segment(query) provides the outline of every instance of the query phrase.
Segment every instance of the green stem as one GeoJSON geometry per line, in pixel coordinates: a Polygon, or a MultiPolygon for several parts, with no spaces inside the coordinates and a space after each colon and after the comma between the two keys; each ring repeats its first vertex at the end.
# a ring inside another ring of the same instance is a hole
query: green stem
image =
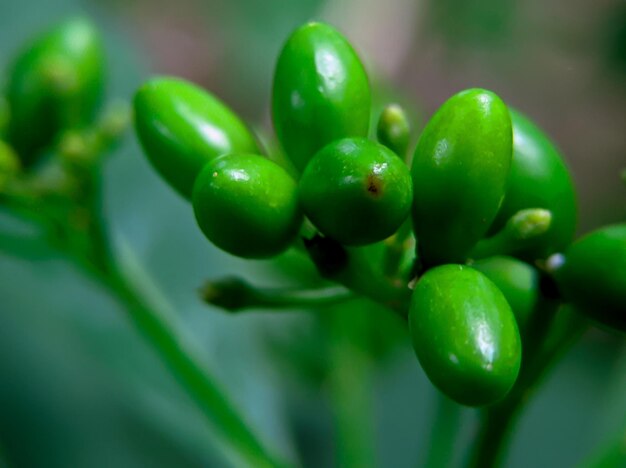
{"type": "Polygon", "coordinates": [[[408,305],[410,300],[411,292],[407,284],[389,279],[380,272],[373,268],[367,247],[346,248],[330,239],[319,236],[305,241],[305,245],[312,259],[322,276],[343,285],[355,293],[372,300],[391,309],[406,320],[408,315],[408,305]]]}
{"type": "Polygon", "coordinates": [[[483,413],[480,421],[480,425],[475,447],[477,448],[471,461],[471,466],[478,468],[488,468],[500,466],[505,453],[505,449],[508,443],[516,417],[519,413],[520,408],[517,403],[500,406],[491,410],[487,410],[483,413]]]}
{"type": "Polygon", "coordinates": [[[470,253],[469,257],[476,260],[497,255],[512,255],[533,245],[550,227],[552,220],[552,213],[548,210],[537,208],[520,210],[510,218],[502,229],[491,237],[484,239],[477,243],[470,253]]]}
{"type": "Polygon", "coordinates": [[[230,447],[235,448],[235,456],[241,457],[249,466],[269,467],[286,466],[268,452],[218,384],[216,380],[201,363],[188,341],[176,332],[177,328],[167,311],[157,309],[156,302],[145,296],[141,289],[134,285],[137,278],[145,274],[134,268],[132,277],[126,273],[126,269],[113,258],[106,273],[99,275],[102,282],[125,307],[131,320],[170,369],[183,387],[199,406],[221,439],[230,447]]]}
{"type": "Polygon", "coordinates": [[[459,427],[461,413],[460,406],[437,391],[436,396],[437,400],[436,405],[435,417],[431,427],[431,435],[425,459],[425,463],[422,465],[426,468],[444,468],[450,466],[452,462],[452,458],[456,452],[455,448],[459,427]]]}
{"type": "MultiPolygon", "coordinates": [[[[102,201],[98,168],[94,167],[76,168],[80,173],[68,173],[78,181],[80,190],[75,197],[65,199],[64,221],[58,225],[59,235],[58,246],[92,277],[104,286],[124,305],[130,319],[169,368],[185,390],[196,402],[214,428],[217,435],[228,449],[230,457],[248,466],[263,467],[281,467],[287,465],[271,455],[220,387],[215,379],[201,363],[190,343],[179,334],[176,326],[158,293],[138,286],[138,281],[144,280],[147,276],[137,263],[131,274],[121,260],[127,261],[132,254],[125,252],[117,258],[114,252],[103,215],[102,201]]],[[[0,202],[6,202],[12,210],[19,213],[42,214],[35,219],[48,228],[57,224],[55,213],[46,208],[56,200],[54,192],[52,199],[33,197],[30,190],[24,190],[19,197],[1,197],[0,202]]]]}
{"type": "Polygon", "coordinates": [[[387,242],[383,266],[383,270],[386,276],[393,278],[397,276],[403,260],[408,251],[411,247],[412,242],[410,242],[412,230],[412,222],[409,218],[402,225],[392,238],[387,242]]]}
{"type": "MultiPolygon", "coordinates": [[[[478,468],[486,468],[499,466],[505,454],[509,442],[513,427],[525,406],[529,402],[540,383],[542,378],[558,361],[582,334],[587,327],[587,322],[574,312],[563,307],[557,313],[543,322],[544,328],[537,324],[532,332],[533,339],[527,341],[537,346],[525,346],[529,349],[524,355],[522,368],[516,384],[504,400],[484,410],[482,416],[478,433],[469,465],[478,468]]],[[[550,314],[550,307],[556,304],[550,301],[538,311],[550,314]]]]}
{"type": "MultiPolygon", "coordinates": [[[[69,249],[82,267],[97,279],[124,305],[130,319],[168,367],[185,390],[196,402],[226,447],[233,450],[228,454],[249,466],[270,467],[287,466],[271,454],[239,413],[217,381],[205,367],[188,340],[180,334],[165,301],[158,290],[151,288],[147,274],[139,262],[129,263],[133,256],[131,249],[122,250],[120,256],[116,255],[104,220],[99,177],[95,170],[84,174],[86,199],[77,204],[77,209],[84,209],[89,215],[89,221],[82,232],[77,227],[74,235],[68,237],[78,239],[69,249]]],[[[73,229],[70,222],[68,229],[73,229]]]]}
{"type": "Polygon", "coordinates": [[[205,302],[232,312],[254,309],[265,309],[280,310],[301,308],[316,309],[339,303],[354,298],[354,294],[346,288],[339,286],[309,289],[281,288],[270,288],[264,289],[255,287],[240,278],[224,278],[219,280],[209,282],[202,288],[201,295],[205,302]]]}
{"type": "Polygon", "coordinates": [[[626,466],[626,425],[616,438],[596,452],[588,459],[579,465],[583,468],[600,468],[621,467],[626,466]]]}
{"type": "Polygon", "coordinates": [[[374,422],[372,416],[371,364],[363,348],[363,322],[354,319],[354,315],[359,310],[345,309],[332,311],[332,319],[330,331],[330,366],[328,384],[335,429],[336,466],[344,468],[367,468],[375,466],[374,434],[374,422]]]}

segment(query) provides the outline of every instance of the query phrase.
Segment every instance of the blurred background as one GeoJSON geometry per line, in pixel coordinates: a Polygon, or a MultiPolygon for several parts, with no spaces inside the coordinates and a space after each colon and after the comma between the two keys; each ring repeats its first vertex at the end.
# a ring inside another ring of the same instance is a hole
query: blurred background
{"type": "MultiPolygon", "coordinates": [[[[622,0],[388,0],[384,2],[369,0],[177,0],[1,0],[0,5],[0,67],[4,67],[27,39],[65,17],[83,13],[94,19],[104,33],[109,63],[109,97],[130,100],[135,89],[151,74],[177,75],[199,83],[222,98],[252,125],[268,130],[270,92],[274,63],[283,41],[294,28],[311,19],[327,21],[343,31],[366,62],[379,102],[394,100],[408,107],[417,129],[448,96],[464,88],[478,86],[494,90],[508,103],[532,117],[557,142],[573,172],[580,203],[579,233],[626,218],[626,192],[618,176],[626,166],[626,6],[622,0]]],[[[414,467],[423,463],[438,399],[415,359],[405,331],[395,318],[365,302],[354,303],[342,313],[244,314],[232,317],[201,304],[196,291],[206,279],[238,273],[261,285],[289,284],[290,279],[268,262],[242,262],[214,249],[195,226],[190,206],[160,181],[144,160],[131,131],[106,165],[106,212],[120,250],[144,264],[211,369],[270,447],[300,465],[314,467],[336,466],[342,403],[352,402],[347,414],[358,414],[359,428],[372,441],[366,453],[354,455],[357,466],[414,467]]],[[[32,257],[13,256],[0,244],[0,466],[40,467],[228,466],[227,455],[188,397],[132,326],[117,303],[46,244],[32,257]]],[[[623,339],[595,330],[586,334],[547,380],[521,420],[506,463],[510,467],[575,466],[599,450],[626,425],[626,347],[623,339]]],[[[458,465],[475,428],[475,412],[466,409],[461,415],[462,432],[454,453],[458,465]]],[[[0,228],[20,230],[15,221],[0,211],[0,228]]]]}

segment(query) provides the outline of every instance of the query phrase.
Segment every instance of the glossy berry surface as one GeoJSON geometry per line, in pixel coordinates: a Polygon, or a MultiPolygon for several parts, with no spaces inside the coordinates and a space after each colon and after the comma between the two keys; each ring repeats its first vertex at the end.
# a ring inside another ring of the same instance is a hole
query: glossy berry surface
{"type": "Polygon", "coordinates": [[[154,78],[143,85],[137,92],[134,99],[135,128],[145,153],[153,166],[166,181],[184,197],[191,198],[194,181],[205,164],[216,157],[231,152],[255,154],[259,152],[255,138],[242,121],[221,101],[203,89],[189,82],[174,78],[154,78]]]}
{"type": "Polygon", "coordinates": [[[556,270],[555,276],[560,290],[566,299],[591,318],[600,324],[611,327],[626,333],[626,224],[616,224],[599,229],[579,239],[568,248],[565,253],[565,263],[556,270]]]}
{"type": "Polygon", "coordinates": [[[471,267],[459,265],[445,265],[428,270],[418,281],[412,296],[409,314],[409,325],[414,348],[421,365],[432,382],[445,394],[460,404],[478,406],[494,403],[506,395],[516,381],[521,361],[521,341],[513,313],[503,294],[486,276],[471,267]]]}
{"type": "Polygon", "coordinates": [[[276,255],[289,247],[297,235],[302,221],[302,216],[298,204],[296,183],[287,172],[275,163],[258,155],[240,154],[228,154],[208,162],[199,175],[194,186],[192,202],[197,222],[205,236],[218,247],[236,256],[247,258],[266,258],[276,255]]]}
{"type": "Polygon", "coordinates": [[[571,242],[576,228],[577,210],[576,196],[572,180],[567,167],[557,148],[543,132],[526,117],[516,111],[510,110],[513,127],[514,152],[504,200],[490,231],[494,232],[502,228],[509,218],[522,209],[539,208],[550,210],[553,218],[550,229],[544,234],[538,237],[516,255],[531,261],[544,258],[567,247],[571,242]]]}
{"type": "Polygon", "coordinates": [[[103,93],[105,68],[104,53],[98,32],[89,21],[80,18],[67,21],[38,38],[16,58],[8,74],[7,99],[10,107],[11,117],[7,138],[27,166],[35,161],[39,151],[52,144],[57,133],[65,129],[79,127],[87,124],[92,120],[103,93]]]}
{"type": "Polygon", "coordinates": [[[508,109],[498,96],[488,90],[470,89],[457,94],[444,103],[427,124],[420,138],[414,154],[412,170],[414,202],[413,207],[413,222],[423,262],[427,265],[464,261],[467,254],[477,241],[483,237],[497,213],[504,194],[512,156],[512,131],[508,109]]]}
{"type": "Polygon", "coordinates": [[[522,337],[524,337],[540,297],[539,286],[539,274],[536,268],[520,260],[507,256],[494,256],[474,262],[471,266],[487,276],[498,288],[504,295],[514,314],[522,337]]]}
{"type": "Polygon", "coordinates": [[[329,144],[316,154],[303,172],[299,185],[300,200],[305,214],[322,233],[345,245],[364,245],[382,240],[392,235],[409,215],[412,199],[412,189],[409,169],[399,157],[385,146],[363,138],[346,138],[329,144]]]}
{"type": "Polygon", "coordinates": [[[312,22],[300,27],[289,37],[280,54],[275,71],[272,96],[272,118],[279,141],[297,169],[302,171],[314,154],[328,143],[344,137],[367,136],[369,126],[371,107],[370,88],[366,72],[359,58],[347,40],[335,29],[325,24],[312,22]]]}

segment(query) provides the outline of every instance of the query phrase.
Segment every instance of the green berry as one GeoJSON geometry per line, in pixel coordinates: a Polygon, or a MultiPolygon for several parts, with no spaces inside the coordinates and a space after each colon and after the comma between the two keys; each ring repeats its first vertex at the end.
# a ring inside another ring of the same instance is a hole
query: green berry
{"type": "Polygon", "coordinates": [[[571,242],[576,228],[577,209],[576,196],[571,176],[558,150],[544,133],[527,118],[518,112],[510,110],[513,127],[514,152],[504,201],[489,232],[495,232],[501,229],[510,217],[520,210],[531,208],[541,208],[551,211],[553,217],[550,229],[544,234],[536,238],[515,255],[530,261],[545,258],[555,252],[564,250],[571,242]]]}
{"type": "Polygon", "coordinates": [[[365,69],[352,47],[342,35],[330,26],[320,23],[308,23],[295,31],[289,38],[280,54],[275,70],[272,99],[272,118],[277,135],[285,151],[298,170],[302,171],[315,153],[330,142],[345,137],[367,137],[371,108],[370,87],[365,69]]]}
{"type": "Polygon", "coordinates": [[[487,276],[501,291],[510,305],[522,336],[526,335],[532,317],[539,300],[539,274],[536,268],[526,263],[514,258],[506,256],[494,256],[474,262],[471,266],[487,276]]]}
{"type": "Polygon", "coordinates": [[[191,199],[194,181],[206,163],[226,153],[259,153],[255,138],[243,122],[223,103],[215,97],[198,86],[180,79],[160,77],[152,79],[144,84],[137,92],[134,99],[135,128],[145,153],[155,169],[173,188],[186,198],[191,199]]]}
{"type": "Polygon", "coordinates": [[[385,239],[394,233],[408,216],[412,201],[412,191],[410,174],[407,167],[399,157],[385,146],[363,138],[346,138],[329,144],[316,154],[307,166],[301,177],[299,188],[300,201],[305,214],[322,233],[345,245],[366,245],[385,239]]]}
{"type": "Polygon", "coordinates": [[[598,323],[621,331],[626,333],[626,224],[618,224],[601,228],[581,238],[574,243],[565,251],[564,264],[557,268],[555,272],[555,278],[561,292],[566,299],[598,323]]]}
{"type": "Polygon", "coordinates": [[[228,154],[214,159],[207,163],[200,173],[194,185],[192,202],[197,222],[205,236],[218,247],[234,255],[245,258],[266,258],[279,254],[290,246],[297,236],[302,220],[297,197],[297,184],[286,171],[275,163],[261,156],[245,154],[228,154]]]}
{"type": "Polygon", "coordinates": [[[503,294],[485,275],[470,267],[459,265],[444,265],[427,271],[417,282],[411,301],[409,313],[409,325],[414,348],[421,365],[432,382],[446,395],[461,404],[472,406],[481,406],[496,402],[506,395],[517,379],[521,361],[521,341],[513,313],[503,294]]]}
{"type": "Polygon", "coordinates": [[[104,82],[104,52],[98,32],[90,22],[84,19],[73,19],[58,26],[37,39],[31,46],[18,56],[9,72],[7,98],[11,112],[8,140],[17,152],[26,166],[35,162],[40,151],[51,144],[59,133],[66,129],[85,126],[92,121],[103,94],[104,82]]]}
{"type": "Polygon", "coordinates": [[[412,169],[414,203],[413,208],[413,222],[423,263],[427,265],[464,261],[469,251],[486,232],[497,213],[504,194],[512,156],[512,136],[511,123],[507,107],[494,93],[480,89],[470,89],[457,94],[444,103],[431,119],[422,133],[415,151],[412,169]]]}

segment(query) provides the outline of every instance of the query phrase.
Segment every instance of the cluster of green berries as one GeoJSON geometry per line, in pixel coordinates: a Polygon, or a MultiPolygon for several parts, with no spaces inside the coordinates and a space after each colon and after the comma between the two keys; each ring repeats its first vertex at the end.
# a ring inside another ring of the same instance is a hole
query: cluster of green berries
{"type": "MultiPolygon", "coordinates": [[[[254,134],[225,104],[199,87],[176,78],[155,78],[142,85],[134,97],[135,128],[146,155],[159,174],[181,195],[191,201],[199,227],[211,242],[229,253],[246,258],[270,258],[288,249],[313,225],[316,235],[343,249],[368,249],[412,227],[415,239],[409,270],[394,273],[406,289],[413,288],[407,314],[415,351],[427,375],[446,395],[466,405],[486,405],[502,399],[516,382],[530,322],[536,321],[546,294],[542,285],[547,277],[557,299],[576,308],[604,327],[626,333],[626,223],[604,227],[572,243],[576,226],[576,196],[568,170],[555,146],[536,126],[490,91],[475,89],[459,92],[443,104],[422,130],[411,159],[407,155],[411,136],[407,117],[399,106],[389,104],[379,116],[376,141],[369,136],[372,108],[370,84],[362,62],[346,39],[326,24],[309,23],[296,30],[286,42],[276,65],[272,98],[272,118],[277,137],[287,159],[268,155],[254,134]]],[[[40,38],[14,61],[0,107],[0,190],[15,171],[29,171],[60,134],[89,125],[97,109],[104,82],[103,52],[97,35],[88,21],[68,21],[40,38]]]]}
{"type": "Polygon", "coordinates": [[[210,241],[227,252],[245,258],[272,258],[294,244],[307,219],[323,237],[345,247],[368,246],[391,237],[411,218],[416,241],[414,287],[408,313],[414,349],[426,373],[436,386],[459,403],[478,406],[492,403],[504,397],[517,379],[528,324],[540,308],[542,271],[536,265],[552,265],[552,278],[563,297],[603,325],[626,331],[626,224],[604,228],[571,245],[576,226],[576,195],[568,170],[554,145],[531,121],[508,107],[495,93],[481,89],[470,89],[454,95],[439,108],[422,131],[409,167],[406,156],[410,130],[404,111],[393,104],[384,109],[378,122],[378,141],[368,138],[372,108],[370,85],[364,67],[346,38],[326,24],[309,23],[296,30],[285,43],[276,65],[272,97],[272,118],[278,140],[287,157],[286,163],[266,156],[254,135],[225,104],[193,84],[170,78],[153,78],[139,89],[134,99],[136,132],[150,161],[165,180],[192,203],[199,227],[210,241]]]}
{"type": "Polygon", "coordinates": [[[4,92],[3,108],[0,112],[0,136],[19,158],[21,166],[28,168],[36,164],[46,150],[58,142],[59,137],[69,131],[85,128],[93,123],[102,100],[105,80],[105,66],[104,51],[98,31],[88,20],[80,18],[67,21],[38,37],[14,59],[7,76],[7,81],[4,92]]]}
{"type": "Polygon", "coordinates": [[[102,112],[106,81],[106,63],[103,43],[97,28],[86,18],[79,17],[64,21],[30,41],[9,63],[0,91],[0,194],[7,194],[12,191],[23,192],[28,185],[40,176],[46,179],[45,171],[55,173],[44,185],[49,192],[61,196],[70,195],[72,184],[62,178],[70,172],[79,178],[78,172],[92,171],[102,154],[114,143],[127,126],[127,107],[121,104],[102,112]],[[57,166],[52,172],[49,166],[57,166]]]}

